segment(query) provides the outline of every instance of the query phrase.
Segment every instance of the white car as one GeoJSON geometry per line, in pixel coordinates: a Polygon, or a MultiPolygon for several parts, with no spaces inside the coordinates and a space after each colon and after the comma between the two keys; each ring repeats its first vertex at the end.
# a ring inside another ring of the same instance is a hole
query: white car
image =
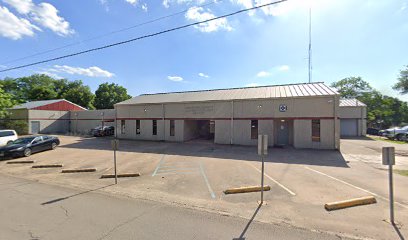
{"type": "Polygon", "coordinates": [[[403,126],[405,127],[399,128],[395,127],[397,128],[386,129],[382,135],[390,139],[402,140],[401,137],[405,134],[403,133],[408,133],[408,126],[403,126]]]}
{"type": "Polygon", "coordinates": [[[12,130],[0,130],[0,146],[3,146],[8,144],[12,142],[18,138],[16,131],[12,130]]]}

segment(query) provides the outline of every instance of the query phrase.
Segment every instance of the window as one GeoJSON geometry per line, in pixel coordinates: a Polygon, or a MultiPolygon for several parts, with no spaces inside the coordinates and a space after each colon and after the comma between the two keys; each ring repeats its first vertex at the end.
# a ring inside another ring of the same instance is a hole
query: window
{"type": "Polygon", "coordinates": [[[140,120],[136,120],[136,135],[140,135],[141,131],[140,130],[140,120]]]}
{"type": "Polygon", "coordinates": [[[251,120],[251,139],[258,139],[258,120],[251,120]]]}
{"type": "Polygon", "coordinates": [[[170,136],[175,136],[175,120],[170,120],[170,136]]]}
{"type": "Polygon", "coordinates": [[[0,137],[14,136],[15,135],[13,131],[0,131],[0,137]]]}
{"type": "Polygon", "coordinates": [[[318,119],[316,120],[312,120],[312,141],[315,142],[320,142],[320,120],[318,119]]]}
{"type": "Polygon", "coordinates": [[[152,120],[152,125],[153,135],[157,135],[157,120],[152,120]]]}
{"type": "Polygon", "coordinates": [[[125,120],[121,120],[121,134],[125,134],[125,120]]]}

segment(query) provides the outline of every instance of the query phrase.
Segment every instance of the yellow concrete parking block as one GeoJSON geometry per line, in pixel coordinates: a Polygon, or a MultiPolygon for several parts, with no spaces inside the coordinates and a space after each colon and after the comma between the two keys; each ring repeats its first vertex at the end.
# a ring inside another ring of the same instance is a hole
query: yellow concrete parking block
{"type": "Polygon", "coordinates": [[[8,161],[7,164],[23,164],[34,163],[34,161],[32,160],[20,160],[18,161],[8,161]]]}
{"type": "Polygon", "coordinates": [[[45,165],[33,165],[32,168],[59,168],[64,166],[61,164],[47,164],[45,165]]]}
{"type": "MultiPolygon", "coordinates": [[[[127,173],[123,174],[117,174],[118,179],[119,178],[134,177],[139,177],[140,175],[140,173],[127,173]]],[[[113,174],[105,174],[100,177],[102,178],[115,178],[115,175],[113,174]]]]}
{"type": "Polygon", "coordinates": [[[85,168],[81,169],[64,169],[60,172],[63,173],[76,173],[91,172],[96,172],[96,168],[85,168]]]}
{"type": "Polygon", "coordinates": [[[347,208],[362,205],[373,204],[377,202],[375,198],[376,197],[370,196],[366,196],[368,197],[364,197],[352,199],[341,201],[330,203],[325,204],[325,206],[324,206],[327,211],[329,211],[347,208]]]}
{"type": "MultiPolygon", "coordinates": [[[[260,186],[246,186],[248,187],[243,187],[228,189],[223,192],[226,194],[244,193],[253,192],[258,192],[262,190],[262,187],[260,186]]],[[[263,187],[264,191],[269,191],[271,189],[268,185],[263,187]]]]}

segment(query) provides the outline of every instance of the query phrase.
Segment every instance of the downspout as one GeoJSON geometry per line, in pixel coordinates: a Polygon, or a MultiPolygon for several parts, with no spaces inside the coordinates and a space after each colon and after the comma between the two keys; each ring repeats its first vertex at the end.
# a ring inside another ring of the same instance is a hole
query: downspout
{"type": "Polygon", "coordinates": [[[232,99],[231,104],[231,113],[230,128],[230,143],[232,146],[233,142],[234,128],[234,102],[232,99]]]}
{"type": "Polygon", "coordinates": [[[118,106],[114,105],[115,113],[115,139],[117,139],[118,124],[117,119],[117,107],[118,106]]]}
{"type": "Polygon", "coordinates": [[[336,95],[334,95],[333,104],[333,109],[334,113],[333,111],[334,119],[334,148],[340,150],[340,147],[338,146],[337,139],[337,123],[338,119],[336,106],[337,106],[336,97],[336,95]]]}
{"type": "Polygon", "coordinates": [[[162,104],[162,112],[163,128],[163,141],[165,141],[166,130],[165,115],[165,111],[164,104],[162,104]]]}

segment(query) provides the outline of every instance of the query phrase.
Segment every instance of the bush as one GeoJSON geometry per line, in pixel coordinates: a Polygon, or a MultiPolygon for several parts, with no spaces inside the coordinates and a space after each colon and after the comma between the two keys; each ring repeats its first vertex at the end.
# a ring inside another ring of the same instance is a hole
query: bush
{"type": "Polygon", "coordinates": [[[12,129],[16,131],[18,135],[23,135],[28,134],[28,125],[27,121],[23,120],[15,120],[5,119],[0,121],[0,128],[5,129],[12,129]]]}

